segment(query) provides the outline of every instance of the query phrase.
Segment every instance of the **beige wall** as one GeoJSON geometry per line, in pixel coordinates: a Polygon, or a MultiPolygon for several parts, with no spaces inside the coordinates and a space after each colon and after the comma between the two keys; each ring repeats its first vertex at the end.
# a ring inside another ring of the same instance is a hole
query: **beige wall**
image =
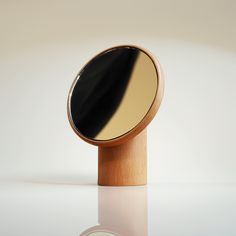
{"type": "Polygon", "coordinates": [[[127,43],[137,44],[147,48],[159,58],[166,75],[166,85],[165,96],[160,111],[148,129],[149,155],[149,181],[190,182],[236,182],[235,162],[235,99],[236,73],[235,68],[236,56],[235,1],[113,1],[0,1],[0,92],[1,96],[0,103],[1,110],[0,123],[0,176],[7,177],[44,175],[57,181],[71,182],[81,175],[80,180],[89,175],[95,183],[97,167],[96,147],[88,145],[75,136],[69,125],[66,114],[66,99],[71,83],[83,64],[99,51],[116,44],[127,43]]]}

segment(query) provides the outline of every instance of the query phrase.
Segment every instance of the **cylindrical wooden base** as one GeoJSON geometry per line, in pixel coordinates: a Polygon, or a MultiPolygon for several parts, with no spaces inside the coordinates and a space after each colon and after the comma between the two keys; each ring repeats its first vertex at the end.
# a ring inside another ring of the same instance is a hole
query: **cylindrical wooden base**
{"type": "Polygon", "coordinates": [[[122,186],[141,185],[145,185],[147,182],[147,133],[145,128],[140,134],[136,136],[132,139],[122,144],[116,146],[106,147],[98,147],[98,184],[105,186],[122,186]]]}

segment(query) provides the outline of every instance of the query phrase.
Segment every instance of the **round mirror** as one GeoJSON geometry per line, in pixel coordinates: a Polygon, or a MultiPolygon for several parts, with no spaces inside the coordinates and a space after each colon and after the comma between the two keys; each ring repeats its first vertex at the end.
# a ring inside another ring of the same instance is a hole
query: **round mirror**
{"type": "Polygon", "coordinates": [[[146,119],[149,124],[156,112],[159,105],[154,103],[159,85],[159,70],[157,62],[155,62],[152,56],[143,49],[135,46],[118,46],[107,50],[96,56],[84,66],[76,78],[70,90],[68,101],[68,115],[72,127],[77,134],[88,142],[95,144],[106,141],[108,142],[134,132],[140,132],[146,127],[141,123],[146,119]],[[154,112],[150,112],[152,108],[154,112]]]}

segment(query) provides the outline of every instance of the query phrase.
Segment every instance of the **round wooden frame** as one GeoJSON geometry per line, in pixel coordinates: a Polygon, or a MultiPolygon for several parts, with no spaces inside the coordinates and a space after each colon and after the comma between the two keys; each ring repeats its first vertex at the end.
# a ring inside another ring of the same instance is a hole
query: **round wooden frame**
{"type": "Polygon", "coordinates": [[[75,133],[82,139],[87,142],[94,145],[101,147],[106,147],[119,145],[130,140],[136,136],[142,131],[146,128],[146,127],[152,120],[156,114],[161,103],[163,95],[164,87],[164,82],[162,69],[157,59],[147,50],[139,46],[131,45],[118,45],[120,46],[115,46],[107,49],[101,52],[96,55],[90,60],[84,66],[80,71],[76,77],[70,89],[67,101],[67,113],[70,124],[75,133]],[[72,119],[71,112],[71,108],[70,106],[72,93],[77,82],[80,76],[84,69],[91,61],[97,57],[101,56],[103,54],[115,49],[120,48],[124,48],[124,47],[137,49],[145,53],[152,61],[155,67],[157,75],[157,88],[155,96],[153,101],[148,111],[141,121],[133,128],[124,134],[115,138],[107,140],[98,140],[90,139],[86,137],[77,130],[72,119]]]}

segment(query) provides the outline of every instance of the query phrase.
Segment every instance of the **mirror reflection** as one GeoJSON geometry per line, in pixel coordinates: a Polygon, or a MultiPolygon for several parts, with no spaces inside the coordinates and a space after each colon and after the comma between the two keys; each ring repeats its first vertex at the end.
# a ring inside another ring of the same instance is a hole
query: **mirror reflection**
{"type": "Polygon", "coordinates": [[[90,236],[117,236],[115,234],[104,232],[94,232],[90,234],[87,235],[90,236]]]}
{"type": "Polygon", "coordinates": [[[88,229],[80,234],[82,236],[112,236],[116,235],[129,236],[148,236],[147,207],[147,190],[146,186],[140,186],[138,187],[126,187],[128,188],[116,187],[112,188],[108,187],[98,187],[98,219],[99,225],[94,226],[88,229]]]}
{"type": "Polygon", "coordinates": [[[124,46],[111,49],[99,55],[90,61],[83,69],[78,76],[71,93],[69,104],[71,117],[75,129],[81,134],[87,138],[95,140],[107,140],[116,138],[128,132],[136,126],[144,118],[152,104],[156,94],[157,88],[157,75],[156,68],[152,59],[143,51],[137,48],[124,46]]]}

